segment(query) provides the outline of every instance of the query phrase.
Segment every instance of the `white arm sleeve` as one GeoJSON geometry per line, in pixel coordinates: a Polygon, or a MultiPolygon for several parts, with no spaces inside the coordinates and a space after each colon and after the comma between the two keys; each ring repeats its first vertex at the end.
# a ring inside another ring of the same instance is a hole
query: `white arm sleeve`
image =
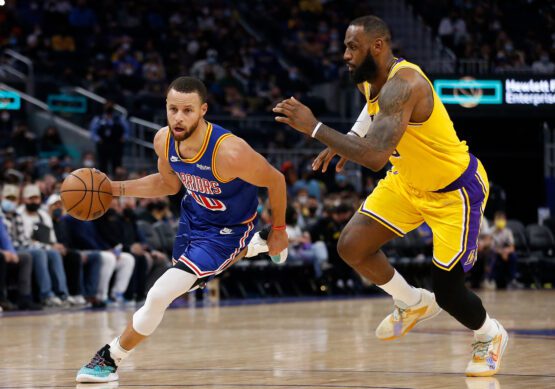
{"type": "Polygon", "coordinates": [[[355,123],[352,127],[350,131],[360,137],[365,137],[372,122],[372,119],[367,110],[367,105],[366,103],[355,123]]]}

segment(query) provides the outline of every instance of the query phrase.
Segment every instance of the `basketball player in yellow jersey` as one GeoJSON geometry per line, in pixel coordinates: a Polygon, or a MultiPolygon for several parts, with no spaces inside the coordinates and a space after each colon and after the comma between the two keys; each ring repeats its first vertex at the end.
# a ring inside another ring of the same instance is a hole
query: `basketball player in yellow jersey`
{"type": "Polygon", "coordinates": [[[421,321],[432,318],[443,309],[474,333],[472,358],[466,369],[467,376],[490,376],[497,373],[509,337],[501,324],[488,316],[479,297],[465,287],[464,274],[475,263],[479,228],[489,191],[487,175],[480,161],[469,153],[466,143],[459,141],[447,112],[428,79],[418,66],[393,56],[390,46],[390,33],[386,24],[375,16],[365,16],[352,21],[346,32],[344,58],[352,78],[366,98],[367,104],[350,133],[345,135],[318,121],[308,107],[293,98],[282,101],[273,110],[280,115],[275,119],[319,140],[328,146],[314,161],[313,168],[325,170],[335,152],[342,157],[338,164],[339,170],[348,159],[375,171],[382,169],[389,160],[393,166],[371,195],[365,201],[343,231],[338,244],[338,252],[345,261],[363,276],[373,282],[394,298],[394,311],[377,326],[376,335],[381,340],[392,340],[403,336],[421,321]],[[411,287],[390,264],[380,248],[383,244],[416,228],[425,221],[432,229],[434,246],[432,272],[433,292],[411,287]]]}

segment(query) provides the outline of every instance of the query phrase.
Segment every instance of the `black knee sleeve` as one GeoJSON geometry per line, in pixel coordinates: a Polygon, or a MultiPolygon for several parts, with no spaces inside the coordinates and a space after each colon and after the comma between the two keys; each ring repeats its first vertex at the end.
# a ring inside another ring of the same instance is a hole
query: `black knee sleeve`
{"type": "Polygon", "coordinates": [[[432,264],[432,276],[433,290],[435,294],[436,300],[441,308],[442,308],[469,329],[476,330],[482,326],[486,318],[486,312],[479,297],[465,286],[465,274],[460,264],[456,264],[451,271],[445,271],[432,264]]]}

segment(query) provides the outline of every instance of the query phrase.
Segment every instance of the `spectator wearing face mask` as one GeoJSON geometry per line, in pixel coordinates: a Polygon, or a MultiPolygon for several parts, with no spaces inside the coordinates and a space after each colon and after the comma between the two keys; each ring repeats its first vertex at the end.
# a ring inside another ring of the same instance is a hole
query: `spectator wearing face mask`
{"type": "Polygon", "coordinates": [[[66,272],[70,297],[69,298],[73,305],[78,305],[83,306],[92,301],[96,294],[100,275],[101,257],[99,251],[80,251],[73,248],[66,223],[61,219],[65,213],[63,208],[60,196],[57,194],[53,194],[46,200],[46,206],[52,219],[53,225],[57,240],[66,247],[66,252],[63,257],[64,263],[64,268],[66,272]]]}
{"type": "Polygon", "coordinates": [[[120,114],[114,111],[114,102],[109,101],[105,104],[103,114],[94,117],[90,125],[90,129],[92,140],[96,143],[98,167],[101,171],[108,173],[114,173],[116,168],[122,165],[122,161],[124,149],[125,141],[129,136],[129,126],[127,120],[120,114]]]}
{"type": "Polygon", "coordinates": [[[323,242],[327,248],[329,263],[331,267],[326,273],[324,286],[331,286],[335,293],[344,293],[354,290],[359,278],[352,268],[341,259],[337,251],[337,245],[341,232],[345,227],[354,212],[353,206],[347,203],[337,200],[334,204],[329,205],[326,210],[325,216],[318,220],[309,230],[312,242],[323,242]]]}
{"type": "Polygon", "coordinates": [[[93,222],[94,226],[102,240],[110,246],[116,258],[115,279],[109,295],[111,302],[124,303],[124,294],[128,287],[132,276],[135,265],[135,257],[129,252],[130,246],[124,246],[125,240],[125,225],[121,213],[120,197],[114,197],[110,207],[103,216],[93,222]]]}
{"type": "Polygon", "coordinates": [[[548,52],[542,50],[539,59],[535,61],[532,65],[532,71],[535,73],[548,75],[546,74],[555,74],[555,64],[550,60],[548,52]]]}
{"type": "Polygon", "coordinates": [[[153,224],[157,222],[166,220],[169,212],[169,206],[166,198],[156,198],[148,202],[146,206],[146,212],[143,212],[138,218],[147,222],[153,224]]]}
{"type": "MultiPolygon", "coordinates": [[[[49,258],[47,252],[42,247],[38,247],[25,232],[22,212],[18,209],[20,190],[18,186],[12,185],[5,185],[3,189],[2,209],[4,214],[4,220],[9,235],[13,245],[18,253],[30,255],[32,259],[33,274],[39,289],[39,298],[44,305],[50,307],[59,307],[69,305],[65,303],[54,293],[52,279],[49,272],[49,258]]],[[[53,263],[52,270],[58,272],[59,268],[54,262],[57,262],[55,254],[50,256],[53,263]]]]}
{"type": "Polygon", "coordinates": [[[23,191],[23,204],[17,209],[17,213],[21,215],[22,229],[22,234],[18,239],[22,240],[21,245],[31,253],[37,281],[41,289],[41,297],[47,306],[69,306],[73,301],[69,297],[66,274],[64,269],[62,257],[66,252],[66,248],[57,241],[51,217],[48,213],[41,209],[41,192],[36,184],[26,185],[23,191]]]}
{"type": "Polygon", "coordinates": [[[289,238],[288,255],[288,261],[293,262],[306,262],[312,264],[314,271],[314,276],[316,280],[321,280],[323,275],[322,266],[328,261],[328,252],[324,242],[318,241],[313,243],[309,233],[301,229],[297,222],[298,218],[298,214],[294,207],[288,206],[286,213],[286,230],[289,238]]]}

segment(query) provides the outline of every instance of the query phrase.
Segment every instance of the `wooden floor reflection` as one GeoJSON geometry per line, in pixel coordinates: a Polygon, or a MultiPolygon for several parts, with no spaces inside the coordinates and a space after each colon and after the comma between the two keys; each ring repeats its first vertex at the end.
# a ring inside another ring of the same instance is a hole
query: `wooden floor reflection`
{"type": "MultiPolygon", "coordinates": [[[[119,388],[427,388],[469,388],[473,389],[522,388],[555,388],[555,291],[516,291],[512,292],[490,292],[481,294],[491,316],[500,320],[510,333],[508,349],[499,375],[492,379],[467,379],[463,372],[470,355],[471,334],[444,312],[432,321],[424,323],[400,341],[380,342],[374,336],[374,329],[391,308],[391,301],[385,298],[353,299],[221,307],[176,309],[168,311],[162,325],[153,336],[137,349],[121,368],[119,388]]],[[[76,385],[74,379],[77,369],[92,356],[95,351],[121,331],[133,311],[114,310],[99,312],[83,311],[32,316],[0,317],[0,388],[114,388],[118,385],[76,385]]]]}

